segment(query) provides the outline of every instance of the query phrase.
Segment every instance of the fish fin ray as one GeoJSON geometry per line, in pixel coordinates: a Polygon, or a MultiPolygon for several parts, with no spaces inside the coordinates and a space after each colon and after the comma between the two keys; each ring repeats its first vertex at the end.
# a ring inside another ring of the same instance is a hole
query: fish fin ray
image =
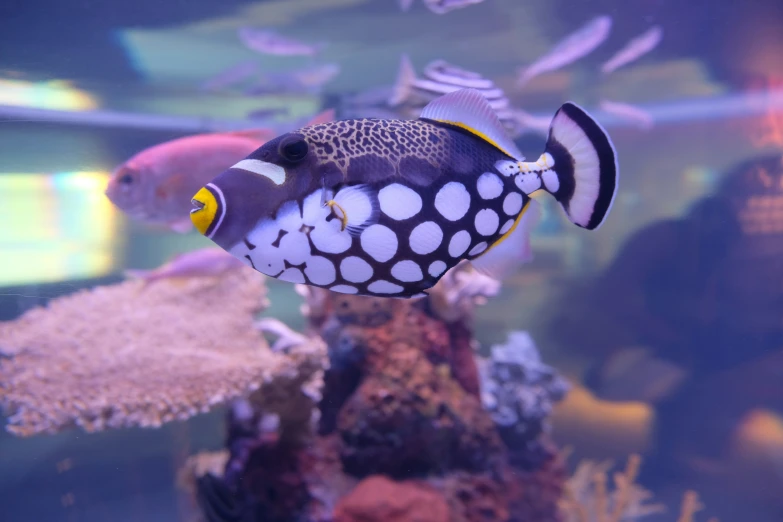
{"type": "Polygon", "coordinates": [[[369,185],[365,184],[344,186],[334,194],[333,199],[344,211],[347,219],[345,228],[352,237],[357,237],[368,227],[373,224],[377,223],[380,216],[380,207],[376,193],[369,185]]]}
{"type": "Polygon", "coordinates": [[[462,89],[444,95],[430,102],[420,113],[420,118],[457,126],[466,130],[494,146],[517,161],[523,161],[524,157],[506,131],[497,114],[485,97],[478,91],[474,89],[462,89]]]}

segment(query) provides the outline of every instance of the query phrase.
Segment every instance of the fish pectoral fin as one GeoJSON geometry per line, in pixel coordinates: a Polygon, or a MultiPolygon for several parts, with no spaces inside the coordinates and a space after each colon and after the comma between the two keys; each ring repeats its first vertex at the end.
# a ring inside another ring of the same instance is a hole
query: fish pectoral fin
{"type": "Polygon", "coordinates": [[[325,203],[331,210],[333,216],[340,220],[341,224],[341,231],[345,231],[348,221],[347,215],[344,209],[334,200],[330,200],[325,203]]]}
{"type": "Polygon", "coordinates": [[[429,103],[420,113],[420,119],[426,119],[462,128],[494,146],[502,152],[518,161],[523,161],[524,157],[507,133],[496,112],[484,96],[478,91],[474,89],[462,89],[442,96],[429,103]]]}
{"type": "Polygon", "coordinates": [[[376,191],[366,184],[344,186],[337,191],[331,202],[326,203],[333,209],[338,208],[342,215],[334,215],[343,221],[343,230],[347,230],[353,237],[360,235],[362,231],[371,225],[377,223],[380,216],[380,207],[376,191]]]}
{"type": "Polygon", "coordinates": [[[514,273],[520,265],[531,261],[533,257],[530,240],[533,229],[540,219],[541,213],[540,203],[531,199],[523,209],[511,229],[499,239],[482,255],[470,262],[476,270],[494,279],[501,281],[514,273]]]}

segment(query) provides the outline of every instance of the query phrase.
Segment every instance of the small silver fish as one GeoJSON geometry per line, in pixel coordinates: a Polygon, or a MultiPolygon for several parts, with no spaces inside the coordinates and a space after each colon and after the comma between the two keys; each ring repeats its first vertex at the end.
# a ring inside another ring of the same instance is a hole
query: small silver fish
{"type": "Polygon", "coordinates": [[[258,64],[252,61],[248,61],[236,65],[222,71],[206,81],[201,86],[201,90],[208,91],[216,91],[221,90],[246,80],[254,75],[258,72],[258,64]]]}
{"type": "Polygon", "coordinates": [[[308,93],[317,94],[322,90],[323,86],[333,80],[341,71],[340,65],[335,63],[326,63],[292,71],[263,75],[258,83],[245,92],[249,95],[254,95],[276,93],[308,93]]]}
{"type": "Polygon", "coordinates": [[[483,2],[485,0],[423,0],[424,5],[432,12],[438,14],[444,14],[454,10],[460,9],[483,2]]]}
{"type": "Polygon", "coordinates": [[[155,269],[149,270],[128,269],[123,273],[129,278],[142,279],[148,284],[161,279],[184,277],[215,277],[220,276],[231,270],[245,267],[242,262],[229,254],[223,249],[212,247],[197,250],[180,254],[167,263],[155,269]]]}
{"type": "Polygon", "coordinates": [[[315,56],[327,45],[324,43],[310,44],[291,38],[283,36],[273,31],[260,29],[249,27],[242,27],[237,30],[237,35],[245,46],[250,49],[259,53],[280,56],[315,56]]]}
{"type": "Polygon", "coordinates": [[[534,77],[544,73],[554,71],[572,63],[590,53],[606,40],[611,30],[612,20],[610,16],[597,16],[559,42],[554,48],[518,74],[518,85],[522,86],[528,82],[534,77]]]}
{"type": "Polygon", "coordinates": [[[645,32],[631,40],[613,56],[602,65],[601,70],[604,74],[609,74],[621,67],[638,59],[653,50],[662,41],[663,31],[660,26],[653,26],[645,32]]]}
{"type": "Polygon", "coordinates": [[[640,128],[644,130],[648,130],[652,128],[654,124],[654,118],[649,112],[639,107],[625,103],[617,102],[604,99],[600,101],[599,106],[603,111],[635,124],[640,128]]]}
{"type": "Polygon", "coordinates": [[[398,3],[402,11],[405,12],[409,11],[414,1],[415,0],[398,0],[398,3]]]}
{"type": "Polygon", "coordinates": [[[554,116],[543,152],[536,161],[527,161],[510,138],[487,99],[474,89],[462,89],[437,98],[424,108],[417,120],[355,119],[310,126],[277,137],[212,180],[193,196],[191,218],[198,231],[259,272],[285,281],[321,287],[340,293],[402,298],[419,296],[433,286],[447,271],[465,259],[483,273],[499,279],[530,258],[530,234],[538,213],[531,194],[539,191],[553,195],[574,224],[593,231],[606,220],[616,193],[618,176],[616,153],[607,133],[582,109],[570,102],[563,105],[554,116]]]}

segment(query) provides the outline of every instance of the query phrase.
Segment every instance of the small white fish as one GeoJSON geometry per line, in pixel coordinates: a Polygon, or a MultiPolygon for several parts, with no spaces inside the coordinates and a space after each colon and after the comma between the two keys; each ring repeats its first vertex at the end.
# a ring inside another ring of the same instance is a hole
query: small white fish
{"type": "Polygon", "coordinates": [[[258,83],[245,92],[249,95],[284,93],[309,93],[316,94],[320,92],[324,85],[333,80],[341,71],[340,65],[335,63],[325,63],[290,71],[263,75],[258,83]]]}
{"type": "Polygon", "coordinates": [[[525,111],[517,109],[513,111],[516,119],[523,131],[528,130],[532,131],[544,136],[548,134],[552,119],[550,116],[536,116],[525,111]]]}
{"type": "Polygon", "coordinates": [[[544,73],[554,71],[572,63],[590,53],[606,40],[611,30],[612,20],[610,16],[599,16],[594,18],[577,30],[559,42],[554,48],[525,69],[520,72],[517,85],[522,86],[534,77],[544,73]]]}
{"type": "Polygon", "coordinates": [[[283,36],[273,31],[269,30],[258,29],[251,27],[242,27],[237,30],[237,34],[241,41],[247,48],[260,53],[281,56],[316,56],[326,45],[325,43],[309,44],[298,40],[283,36]]]}
{"type": "Polygon", "coordinates": [[[245,267],[243,263],[220,248],[209,247],[177,255],[169,262],[153,270],[127,270],[123,273],[129,278],[143,279],[147,284],[162,279],[184,277],[215,277],[220,276],[231,270],[245,267]]]}
{"type": "Polygon", "coordinates": [[[438,14],[444,14],[449,12],[455,10],[467,7],[471,5],[482,3],[485,0],[423,0],[426,7],[432,12],[438,14]]]}
{"type": "Polygon", "coordinates": [[[632,105],[624,103],[605,100],[601,100],[599,104],[600,108],[605,112],[616,116],[630,122],[634,123],[640,128],[644,130],[648,130],[654,126],[654,118],[648,111],[632,105]]]}
{"type": "Polygon", "coordinates": [[[398,0],[398,3],[403,13],[404,12],[408,12],[413,4],[414,0],[398,0]]]}
{"type": "Polygon", "coordinates": [[[629,63],[633,62],[654,49],[661,42],[663,34],[662,27],[655,25],[642,34],[632,39],[620,50],[602,65],[601,70],[604,74],[608,74],[629,63]]]}
{"type": "Polygon", "coordinates": [[[201,90],[208,91],[214,91],[221,90],[241,82],[249,78],[258,72],[258,64],[252,61],[248,61],[235,65],[224,70],[204,82],[201,86],[201,90]]]}

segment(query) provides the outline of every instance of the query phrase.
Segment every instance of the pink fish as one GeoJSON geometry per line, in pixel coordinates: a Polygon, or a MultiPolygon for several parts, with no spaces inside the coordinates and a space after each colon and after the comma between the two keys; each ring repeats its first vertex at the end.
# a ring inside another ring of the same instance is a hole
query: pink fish
{"type": "Polygon", "coordinates": [[[608,16],[597,16],[563,39],[548,52],[526,68],[519,72],[518,85],[522,86],[538,75],[560,69],[580,59],[589,54],[605,41],[609,35],[612,25],[612,18],[608,16]]]}
{"type": "MultiPolygon", "coordinates": [[[[191,199],[198,190],[216,176],[280,133],[271,129],[254,129],[234,132],[202,134],[180,138],[159,144],[143,150],[116,168],[109,181],[105,194],[117,207],[133,219],[155,225],[163,225],[177,232],[184,233],[193,229],[189,214],[192,207],[191,199]]],[[[334,111],[330,110],[317,115],[308,125],[334,120],[334,111]]]]}
{"type": "Polygon", "coordinates": [[[644,130],[650,130],[654,125],[654,118],[648,111],[636,106],[624,103],[607,100],[601,100],[599,104],[601,110],[627,121],[633,123],[638,127],[644,130]]]}
{"type": "Polygon", "coordinates": [[[132,278],[143,279],[147,284],[161,279],[183,277],[215,277],[220,276],[232,270],[244,267],[244,263],[220,248],[207,247],[205,248],[177,255],[169,262],[153,270],[125,270],[125,275],[132,278]]]}
{"type": "Polygon", "coordinates": [[[645,32],[629,41],[626,45],[607,61],[602,65],[601,69],[604,74],[608,74],[623,66],[636,60],[653,50],[662,41],[663,32],[661,26],[653,26],[645,32]]]}

